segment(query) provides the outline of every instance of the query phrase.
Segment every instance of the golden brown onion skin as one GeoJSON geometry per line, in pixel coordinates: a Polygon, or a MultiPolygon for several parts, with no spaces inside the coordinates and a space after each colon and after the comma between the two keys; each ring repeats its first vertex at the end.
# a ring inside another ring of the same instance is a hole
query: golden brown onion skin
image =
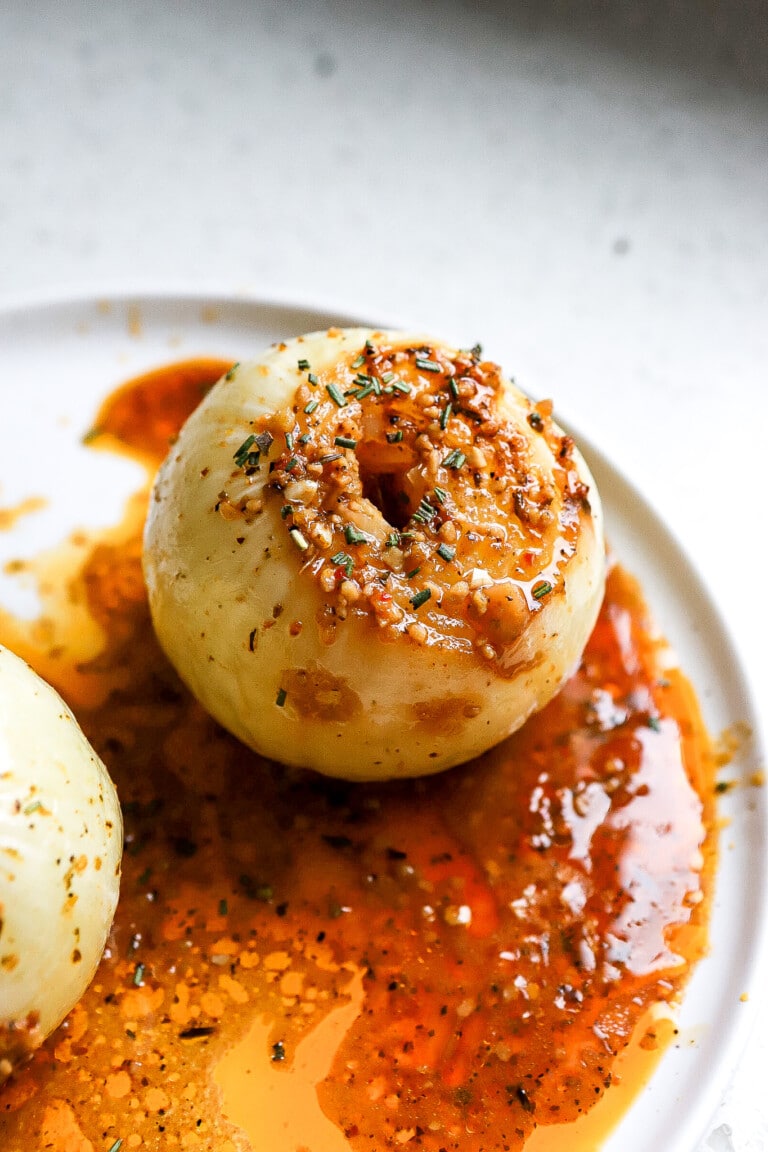
{"type": "Polygon", "coordinates": [[[476,350],[458,351],[422,335],[361,329],[332,329],[273,346],[256,361],[237,365],[217,384],[187,422],[155,480],[145,538],[144,566],[155,630],[166,652],[202,704],[229,730],[260,753],[283,762],[353,779],[391,778],[436,772],[479,754],[512,732],[553,696],[579,660],[603,598],[605,559],[600,503],[593,479],[573,443],[552,421],[550,403],[535,405],[476,350]]]}

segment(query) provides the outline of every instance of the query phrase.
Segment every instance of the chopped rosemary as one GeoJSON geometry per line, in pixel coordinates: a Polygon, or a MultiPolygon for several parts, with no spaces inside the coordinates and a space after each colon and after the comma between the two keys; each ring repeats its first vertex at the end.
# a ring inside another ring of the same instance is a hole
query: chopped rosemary
{"type": "Polygon", "coordinates": [[[281,506],[280,512],[282,519],[286,519],[290,515],[293,513],[293,506],[289,504],[281,506]]]}
{"type": "Polygon", "coordinates": [[[225,376],[225,380],[228,381],[232,380],[238,367],[239,367],[239,362],[235,362],[225,376]]]}
{"type": "Polygon", "coordinates": [[[333,453],[329,453],[319,457],[319,462],[324,464],[332,462],[339,459],[343,459],[343,454],[338,452],[333,453]]]}
{"type": "Polygon", "coordinates": [[[219,904],[219,916],[228,916],[228,903],[226,899],[220,899],[219,904]]]}
{"type": "Polygon", "coordinates": [[[451,468],[457,470],[461,468],[466,461],[466,457],[464,453],[457,449],[453,449],[442,461],[442,466],[451,468]]]}
{"type": "Polygon", "coordinates": [[[417,367],[423,370],[431,372],[440,372],[442,369],[439,363],[431,359],[419,357],[416,357],[415,363],[417,367]]]}
{"type": "Polygon", "coordinates": [[[650,727],[653,731],[657,732],[661,731],[661,725],[660,721],[658,717],[654,715],[650,715],[647,721],[648,727],[650,727]]]}
{"type": "Polygon", "coordinates": [[[333,401],[340,409],[347,405],[347,401],[342,394],[338,387],[335,383],[326,384],[326,390],[333,401]]]}
{"type": "Polygon", "coordinates": [[[371,381],[354,393],[355,398],[358,400],[362,400],[366,398],[375,391],[374,385],[371,381]]]}
{"type": "Polygon", "coordinates": [[[319,405],[319,401],[317,399],[311,399],[305,406],[303,410],[305,414],[311,415],[316,410],[319,405]]]}
{"type": "Polygon", "coordinates": [[[364,543],[368,540],[367,536],[350,523],[345,526],[344,533],[346,542],[351,545],[356,545],[364,543]]]}
{"type": "Polygon", "coordinates": [[[532,589],[532,595],[535,600],[540,600],[552,592],[553,586],[547,581],[543,581],[532,589]]]}
{"type": "Polygon", "coordinates": [[[303,444],[308,443],[311,439],[311,432],[304,432],[299,438],[299,442],[303,444]]]}
{"type": "Polygon", "coordinates": [[[117,1138],[111,1146],[107,1152],[120,1152],[123,1142],[123,1138],[117,1138]]]}
{"type": "Polygon", "coordinates": [[[445,430],[452,411],[452,403],[448,402],[442,411],[440,417],[439,422],[441,430],[445,430]]]}
{"type": "Polygon", "coordinates": [[[42,807],[42,803],[38,798],[28,804],[23,810],[23,815],[31,815],[42,807]]]}
{"type": "Polygon", "coordinates": [[[411,518],[421,524],[427,524],[434,516],[436,511],[426,496],[422,498],[416,511],[411,518]]]}
{"type": "Polygon", "coordinates": [[[308,375],[308,381],[312,386],[316,386],[319,382],[317,375],[311,372],[308,375]]]}
{"type": "Polygon", "coordinates": [[[287,696],[287,692],[284,688],[280,688],[277,694],[275,703],[279,707],[283,707],[285,703],[287,696]]]}
{"type": "Polygon", "coordinates": [[[399,546],[400,542],[400,534],[395,531],[389,534],[385,542],[385,548],[395,547],[399,546]]]}
{"type": "Polygon", "coordinates": [[[290,432],[285,434],[286,446],[288,451],[293,451],[294,445],[294,433],[290,432]]]}
{"type": "Polygon", "coordinates": [[[412,390],[411,386],[406,382],[399,379],[396,379],[391,382],[392,389],[405,394],[410,394],[412,390]]]}
{"type": "Polygon", "coordinates": [[[289,534],[297,548],[302,551],[305,551],[310,547],[308,542],[299,529],[294,527],[290,529],[289,534]]]}
{"type": "Polygon", "coordinates": [[[144,981],[145,965],[142,963],[137,963],[134,972],[132,982],[135,987],[139,987],[143,986],[144,981]]]}
{"type": "Polygon", "coordinates": [[[470,349],[471,355],[476,359],[480,359],[482,356],[482,345],[478,342],[470,349]]]}
{"type": "Polygon", "coordinates": [[[451,561],[455,558],[456,550],[454,547],[445,543],[441,543],[437,550],[438,555],[446,561],[451,561]]]}
{"type": "Polygon", "coordinates": [[[403,439],[403,430],[398,430],[386,434],[386,439],[388,443],[400,443],[403,439]]]}
{"type": "Polygon", "coordinates": [[[414,609],[418,609],[431,598],[431,590],[427,588],[421,590],[412,597],[410,601],[414,609]]]}
{"type": "Polygon", "coordinates": [[[459,395],[458,382],[457,384],[456,378],[452,376],[448,381],[448,385],[451,393],[454,399],[458,399],[459,395]]]}
{"type": "Polygon", "coordinates": [[[291,457],[285,466],[285,471],[292,471],[298,466],[299,462],[298,458],[294,457],[291,457]]]}
{"type": "Polygon", "coordinates": [[[245,439],[233,455],[233,458],[238,467],[243,465],[253,444],[256,443],[256,434],[252,433],[245,439]]]}
{"type": "Polygon", "coordinates": [[[347,553],[343,551],[339,551],[330,558],[331,562],[335,565],[344,569],[348,579],[354,569],[354,562],[352,557],[347,553]]]}
{"type": "Polygon", "coordinates": [[[435,486],[434,491],[435,497],[440,504],[444,504],[448,496],[448,491],[439,486],[435,486]]]}
{"type": "Polygon", "coordinates": [[[416,576],[421,570],[421,566],[419,565],[414,568],[406,573],[406,579],[410,580],[416,576]]]}
{"type": "Polygon", "coordinates": [[[310,367],[310,362],[306,359],[303,358],[298,360],[298,369],[301,371],[307,371],[310,367]]]}
{"type": "Polygon", "coordinates": [[[340,447],[351,449],[356,448],[357,444],[356,440],[348,437],[336,436],[334,440],[334,444],[340,447]]]}
{"type": "Polygon", "coordinates": [[[359,354],[351,363],[351,368],[356,369],[362,366],[365,362],[365,357],[363,354],[359,354]]]}

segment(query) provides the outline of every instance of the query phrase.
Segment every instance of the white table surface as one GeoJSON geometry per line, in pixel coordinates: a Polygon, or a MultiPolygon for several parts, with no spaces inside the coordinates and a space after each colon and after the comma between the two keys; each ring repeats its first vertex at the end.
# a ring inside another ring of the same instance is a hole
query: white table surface
{"type": "MultiPolygon", "coordinates": [[[[768,701],[768,616],[763,598],[768,547],[768,7],[759,0],[691,0],[511,1],[295,0],[129,0],[124,3],[0,0],[0,305],[23,297],[140,286],[206,286],[259,296],[298,299],[417,325],[460,343],[480,341],[533,394],[554,396],[560,414],[586,430],[665,516],[723,609],[758,701],[768,701]]],[[[754,1152],[768,1148],[768,1105],[758,1070],[768,1051],[758,1032],[701,1146],[702,1152],[754,1152]]]]}

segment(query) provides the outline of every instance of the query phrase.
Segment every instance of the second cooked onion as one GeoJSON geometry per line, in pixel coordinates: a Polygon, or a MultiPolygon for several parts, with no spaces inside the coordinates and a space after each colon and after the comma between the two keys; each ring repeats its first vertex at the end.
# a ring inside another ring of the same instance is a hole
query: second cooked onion
{"type": "Polygon", "coordinates": [[[570,439],[554,424],[549,404],[534,405],[476,350],[456,350],[421,335],[358,329],[333,329],[274,346],[255,361],[234,366],[190,417],[156,479],[145,538],[145,569],[155,630],[168,655],[200,701],[224,726],[260,753],[284,762],[356,780],[433,773],[477,755],[508,735],[548,702],[578,662],[597,615],[604,585],[604,549],[600,505],[592,477],[570,439]]]}
{"type": "Polygon", "coordinates": [[[117,904],[123,843],[122,817],[116,792],[107,772],[62,699],[18,657],[0,645],[0,1083],[21,1064],[72,1009],[89,984],[99,963],[117,904]]]}

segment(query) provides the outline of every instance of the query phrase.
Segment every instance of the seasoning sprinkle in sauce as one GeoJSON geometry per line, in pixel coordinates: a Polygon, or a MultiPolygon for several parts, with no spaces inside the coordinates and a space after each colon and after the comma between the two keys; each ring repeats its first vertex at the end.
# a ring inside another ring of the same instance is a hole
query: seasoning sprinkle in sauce
{"type": "MultiPolygon", "coordinates": [[[[76,656],[75,624],[62,604],[46,631],[0,618],[0,639],[30,660],[66,698],[76,685],[78,719],[117,783],[127,828],[121,901],[107,951],[92,985],[65,1023],[0,1092],[0,1144],[5,1152],[60,1152],[167,1147],[225,1152],[415,1148],[438,1152],[519,1150],[537,1128],[578,1119],[609,1090],[618,1058],[649,1011],[676,1001],[704,945],[714,855],[711,757],[693,693],[680,673],[668,670],[637,584],[613,565],[601,614],[579,669],[558,697],[513,737],[479,760],[435,777],[378,784],[349,784],[262,761],[219,728],[190,697],[160,652],[151,629],[141,575],[143,499],[131,505],[124,526],[95,540],[73,585],[104,634],[103,650],[85,660],[76,656]]],[[[184,417],[228,365],[206,362],[172,366],[130,383],[103,405],[90,444],[131,453],[154,470],[184,417]]],[[[423,716],[423,724],[452,724],[450,702],[440,716],[423,716]]],[[[307,378],[321,405],[339,400],[307,378]]],[[[285,687],[286,696],[308,690],[299,678],[285,687]]],[[[418,369],[430,378],[436,367],[425,359],[418,369]]],[[[287,513],[285,530],[304,529],[287,513]]],[[[340,550],[366,547],[343,539],[340,550]]],[[[357,440],[357,427],[338,434],[357,440]]]]}

